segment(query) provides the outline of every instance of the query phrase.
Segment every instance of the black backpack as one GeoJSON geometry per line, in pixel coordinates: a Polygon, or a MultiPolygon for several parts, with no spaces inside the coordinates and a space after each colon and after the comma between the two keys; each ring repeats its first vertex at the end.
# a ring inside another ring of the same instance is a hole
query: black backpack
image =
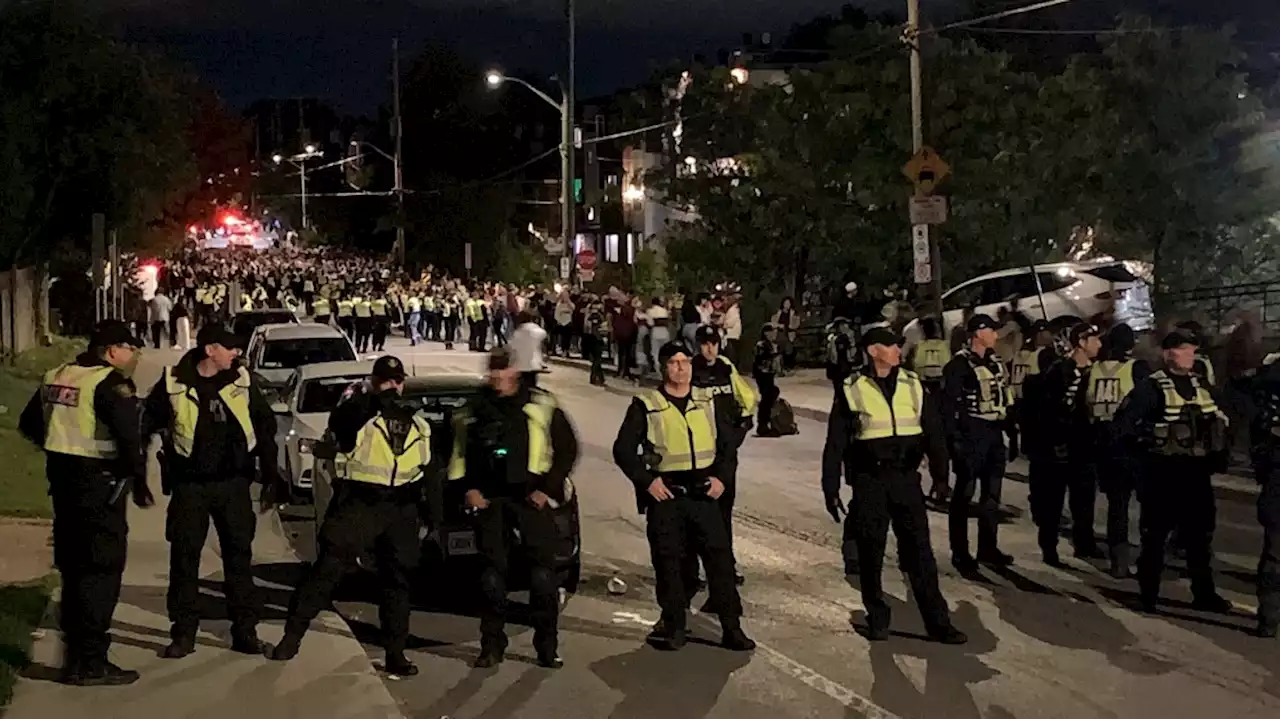
{"type": "Polygon", "coordinates": [[[799,433],[794,411],[791,405],[784,399],[778,398],[773,406],[770,419],[772,428],[780,435],[784,436],[795,435],[799,433]]]}

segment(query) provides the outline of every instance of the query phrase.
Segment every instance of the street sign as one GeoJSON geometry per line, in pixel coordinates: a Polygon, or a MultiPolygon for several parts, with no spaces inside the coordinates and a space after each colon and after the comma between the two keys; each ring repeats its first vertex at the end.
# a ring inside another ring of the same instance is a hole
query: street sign
{"type": "Polygon", "coordinates": [[[583,282],[591,282],[594,278],[594,270],[589,270],[581,269],[578,274],[579,279],[583,282]]]}
{"type": "Polygon", "coordinates": [[[932,282],[932,270],[929,237],[929,226],[925,224],[918,224],[913,226],[912,247],[914,270],[914,279],[917,284],[927,284],[932,282]]]}
{"type": "Polygon", "coordinates": [[[577,254],[577,262],[578,266],[581,270],[592,271],[596,268],[597,263],[597,259],[595,251],[589,248],[584,248],[577,254]]]}
{"type": "Polygon", "coordinates": [[[909,202],[910,220],[912,225],[940,225],[946,222],[948,215],[948,206],[946,197],[932,195],[912,196],[909,202]]]}
{"type": "Polygon", "coordinates": [[[464,266],[466,270],[472,270],[472,244],[468,242],[464,244],[464,266]]]}
{"type": "Polygon", "coordinates": [[[566,280],[570,277],[571,262],[570,258],[566,256],[561,256],[559,263],[559,275],[562,280],[566,280]]]}
{"type": "Polygon", "coordinates": [[[950,174],[950,166],[930,147],[924,145],[906,164],[902,170],[904,174],[915,186],[917,194],[931,194],[935,186],[950,174]]]}

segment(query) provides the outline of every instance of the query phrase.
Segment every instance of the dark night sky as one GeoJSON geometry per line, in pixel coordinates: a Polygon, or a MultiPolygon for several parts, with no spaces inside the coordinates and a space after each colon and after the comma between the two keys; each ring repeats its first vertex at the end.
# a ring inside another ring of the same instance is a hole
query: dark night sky
{"type": "MultiPolygon", "coordinates": [[[[427,43],[446,43],[479,62],[493,62],[530,72],[555,73],[561,56],[564,38],[562,0],[94,0],[110,22],[131,39],[158,46],[193,67],[230,102],[239,106],[261,97],[319,97],[347,111],[368,111],[387,98],[390,38],[399,34],[405,61],[427,43]]],[[[743,32],[771,31],[779,39],[791,24],[840,9],[842,0],[578,0],[578,83],[580,95],[592,95],[645,80],[652,66],[674,58],[736,45],[743,32]]],[[[1154,10],[1172,24],[1237,19],[1251,40],[1276,41],[1272,50],[1280,52],[1280,0],[1076,0],[1063,11],[1062,26],[1089,29],[1108,25],[1108,17],[1127,8],[1154,10]]],[[[968,5],[968,0],[921,0],[926,18],[953,17],[968,5]]],[[[871,11],[905,8],[904,0],[854,0],[871,11]]],[[[1008,6],[1024,5],[1029,0],[1009,0],[1008,6]]]]}

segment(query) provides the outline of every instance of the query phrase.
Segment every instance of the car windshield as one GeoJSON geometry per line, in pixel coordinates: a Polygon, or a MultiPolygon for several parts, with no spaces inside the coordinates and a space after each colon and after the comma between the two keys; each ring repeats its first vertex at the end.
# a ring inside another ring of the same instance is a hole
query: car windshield
{"type": "Polygon", "coordinates": [[[475,396],[475,392],[455,391],[449,392],[415,394],[403,397],[401,401],[410,406],[414,412],[422,415],[433,425],[440,425],[450,421],[454,411],[467,405],[475,396]]]}
{"type": "Polygon", "coordinates": [[[348,387],[362,379],[365,375],[355,375],[346,377],[330,377],[309,381],[303,385],[298,403],[298,414],[331,413],[348,387]]]}
{"type": "Polygon", "coordinates": [[[249,337],[257,327],[267,324],[288,324],[296,322],[296,316],[286,310],[281,310],[277,312],[255,313],[238,315],[233,323],[233,332],[242,337],[249,337]]]}
{"type": "Polygon", "coordinates": [[[294,369],[302,365],[334,361],[354,361],[356,358],[348,342],[344,338],[326,337],[267,341],[263,350],[259,368],[268,370],[277,369],[294,369]]]}

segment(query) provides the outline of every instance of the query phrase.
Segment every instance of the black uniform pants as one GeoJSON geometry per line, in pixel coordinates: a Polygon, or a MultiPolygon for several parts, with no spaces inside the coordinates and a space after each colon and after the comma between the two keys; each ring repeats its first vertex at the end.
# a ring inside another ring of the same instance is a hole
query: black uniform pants
{"type": "Polygon", "coordinates": [[[1258,567],[1257,594],[1259,605],[1258,618],[1260,623],[1273,626],[1280,623],[1280,474],[1273,472],[1260,473],[1258,475],[1262,485],[1258,501],[1258,519],[1263,529],[1263,545],[1258,567]]]}
{"type": "MultiPolygon", "coordinates": [[[[823,448],[821,484],[825,492],[838,492],[844,484],[842,478],[847,467],[845,454],[848,446],[851,429],[848,415],[841,405],[845,400],[842,391],[837,385],[827,425],[827,437],[823,448]]],[[[856,538],[856,508],[853,503],[856,498],[851,498],[844,524],[842,540],[842,556],[846,570],[857,567],[859,556],[856,538]]]]}
{"type": "Polygon", "coordinates": [[[443,341],[450,349],[457,338],[458,328],[458,318],[454,316],[445,316],[442,320],[444,334],[443,341]]]}
{"type": "Polygon", "coordinates": [[[258,604],[252,571],[252,542],[257,526],[249,491],[250,480],[243,478],[206,482],[177,482],[173,484],[167,515],[166,538],[170,544],[170,581],[167,597],[167,605],[173,638],[194,637],[199,625],[200,590],[199,586],[201,553],[207,537],[211,519],[217,535],[224,567],[224,585],[233,632],[238,636],[255,636],[258,604]]]}
{"type": "Polygon", "coordinates": [[[742,614],[742,607],[734,576],[734,561],[724,517],[716,502],[705,496],[695,497],[684,495],[666,501],[652,503],[647,509],[647,532],[655,574],[657,599],[665,622],[670,626],[684,627],[686,611],[695,588],[688,584],[686,557],[693,555],[701,558],[706,570],[710,599],[707,611],[719,615],[722,620],[739,618],[742,614]]]}
{"type": "Polygon", "coordinates": [[[383,587],[379,616],[385,649],[388,655],[402,655],[407,644],[411,609],[411,574],[418,564],[420,555],[420,511],[417,503],[394,498],[389,491],[382,497],[377,490],[357,495],[339,484],[320,531],[318,557],[294,595],[285,628],[286,636],[301,637],[315,617],[330,604],[332,594],[348,571],[355,566],[360,556],[372,548],[376,555],[379,579],[383,587]]]}
{"type": "Polygon", "coordinates": [[[359,352],[363,353],[368,352],[373,330],[374,320],[372,317],[355,317],[355,336],[354,340],[359,352]]]}
{"type": "Polygon", "coordinates": [[[530,606],[532,623],[535,631],[533,645],[540,656],[554,655],[558,648],[559,583],[556,571],[556,549],[560,540],[551,509],[539,509],[518,498],[492,498],[488,508],[478,512],[475,518],[479,551],[485,563],[481,576],[481,585],[486,601],[481,613],[481,641],[484,648],[504,649],[507,644],[505,629],[508,608],[507,585],[513,551],[523,552],[529,568],[530,606]],[[511,546],[511,531],[514,527],[519,533],[519,545],[511,546]]]}
{"type": "MultiPolygon", "coordinates": [[[[736,558],[732,557],[733,547],[733,512],[736,500],[736,478],[738,459],[736,452],[725,460],[721,469],[723,476],[719,478],[724,485],[725,489],[721,496],[714,501],[720,512],[723,522],[734,566],[736,567],[736,558]]],[[[690,552],[685,554],[684,574],[686,586],[691,587],[696,585],[699,575],[699,557],[697,553],[690,552]]]]}
{"type": "MultiPolygon", "coordinates": [[[[926,451],[926,456],[933,488],[949,487],[951,483],[950,479],[951,465],[950,459],[945,443],[930,443],[930,448],[926,451]],[[940,445],[935,448],[931,445],[940,445]]],[[[927,395],[931,395],[936,406],[942,406],[943,399],[940,381],[925,381],[924,386],[927,395]]]]}
{"type": "Polygon", "coordinates": [[[355,318],[351,316],[338,316],[337,322],[339,327],[354,344],[356,340],[355,318]]]}
{"type": "Polygon", "coordinates": [[[372,339],[372,349],[375,351],[381,351],[385,348],[385,344],[390,330],[390,318],[384,315],[382,316],[376,316],[373,318],[372,339]]]}
{"type": "Polygon", "coordinates": [[[1038,542],[1042,552],[1056,551],[1064,506],[1069,491],[1072,525],[1072,545],[1078,551],[1094,548],[1096,543],[1093,529],[1096,492],[1094,468],[1092,464],[1080,461],[1035,459],[1031,461],[1030,480],[1030,502],[1033,520],[1038,529],[1038,542]]]}
{"type": "Polygon", "coordinates": [[[123,496],[114,503],[108,503],[118,481],[109,475],[95,474],[51,478],[51,492],[54,512],[53,535],[55,563],[61,575],[60,625],[65,643],[67,667],[76,667],[106,662],[110,639],[109,630],[120,593],[127,552],[127,525],[125,500],[123,496]]]}
{"type": "Polygon", "coordinates": [[[927,630],[936,632],[950,626],[949,611],[939,589],[937,566],[930,542],[928,521],[918,472],[894,470],[877,475],[858,474],[852,478],[853,504],[857,509],[856,540],[859,549],[861,590],[869,625],[878,628],[888,627],[890,620],[890,609],[884,598],[882,576],[888,533],[891,526],[897,539],[900,565],[906,574],[927,630]]]}
{"type": "Polygon", "coordinates": [[[1123,455],[1108,455],[1097,466],[1099,487],[1108,499],[1107,518],[1107,543],[1112,549],[1129,546],[1130,531],[1129,508],[1137,485],[1137,473],[1140,468],[1130,457],[1123,455]]]}
{"type": "Polygon", "coordinates": [[[776,384],[776,377],[772,374],[756,374],[755,377],[760,395],[756,425],[759,430],[764,430],[772,428],[772,412],[775,404],[780,395],[780,391],[776,384]]]}
{"type": "Polygon", "coordinates": [[[314,318],[316,323],[322,325],[329,325],[331,318],[329,314],[317,314],[314,318]]]}
{"type": "Polygon", "coordinates": [[[1211,565],[1211,545],[1216,523],[1216,507],[1210,471],[1201,458],[1169,457],[1151,454],[1139,485],[1141,550],[1137,565],[1137,574],[1142,597],[1152,602],[1157,598],[1164,568],[1165,551],[1171,534],[1176,530],[1185,545],[1187,570],[1194,596],[1201,599],[1215,594],[1211,565]]]}
{"type": "Polygon", "coordinates": [[[972,432],[956,450],[953,460],[956,474],[956,483],[949,507],[949,530],[951,551],[954,557],[970,557],[968,530],[969,507],[976,490],[979,494],[978,521],[978,554],[996,551],[1002,485],[1007,459],[1001,426],[997,423],[974,421],[972,432]]]}

